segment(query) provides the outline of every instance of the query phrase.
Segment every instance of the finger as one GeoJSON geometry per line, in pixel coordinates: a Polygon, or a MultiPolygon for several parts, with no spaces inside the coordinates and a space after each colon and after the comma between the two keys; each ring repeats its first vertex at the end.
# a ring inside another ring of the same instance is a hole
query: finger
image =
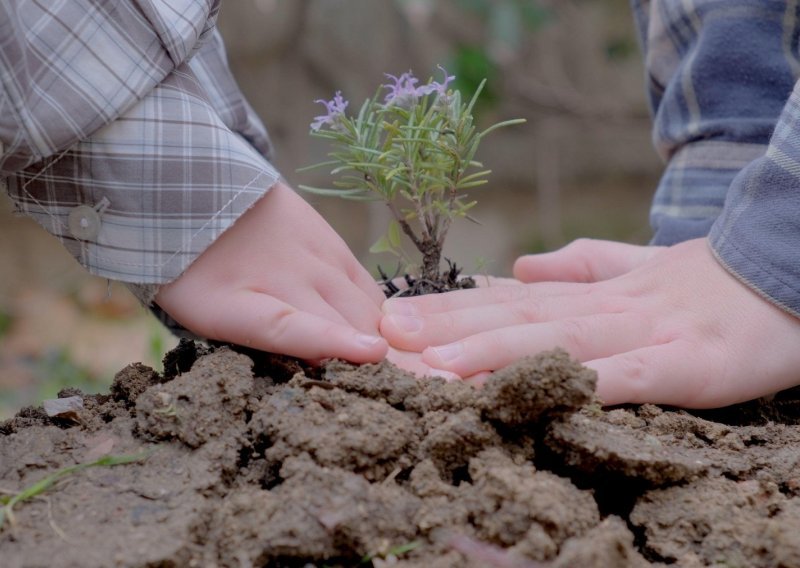
{"type": "Polygon", "coordinates": [[[586,366],[598,372],[597,394],[604,404],[611,405],[626,403],[651,403],[672,405],[689,408],[705,408],[718,407],[753,398],[749,392],[744,392],[737,386],[729,395],[712,385],[716,382],[725,382],[717,366],[709,363],[709,356],[703,354],[687,341],[677,340],[665,344],[649,346],[586,362],[586,366]]]}
{"type": "Polygon", "coordinates": [[[373,294],[357,285],[344,274],[338,273],[330,276],[324,281],[317,284],[315,288],[328,308],[333,311],[346,322],[364,333],[376,334],[378,329],[381,316],[380,304],[383,300],[383,295],[372,280],[375,291],[381,296],[380,301],[376,302],[373,294]]]}
{"type": "Polygon", "coordinates": [[[463,377],[470,376],[479,372],[497,370],[525,356],[558,347],[563,348],[579,361],[584,361],[607,357],[613,354],[632,350],[648,343],[649,327],[645,319],[629,313],[604,314],[502,328],[477,334],[457,342],[426,348],[423,352],[423,361],[433,367],[451,371],[463,377]]]}
{"type": "Polygon", "coordinates": [[[432,368],[421,360],[421,353],[416,353],[397,350],[390,347],[386,357],[387,359],[398,367],[413,374],[418,378],[431,377],[440,377],[444,379],[448,382],[452,382],[460,380],[459,376],[451,372],[432,368]]]}
{"type": "Polygon", "coordinates": [[[475,306],[451,311],[413,316],[391,313],[383,316],[380,323],[380,331],[393,347],[410,351],[420,351],[429,346],[449,343],[490,330],[533,323],[540,323],[601,313],[621,313],[626,302],[621,298],[584,294],[570,297],[568,301],[557,298],[532,296],[520,301],[475,306]]]}
{"type": "Polygon", "coordinates": [[[386,341],[378,336],[363,333],[354,328],[296,308],[271,296],[250,292],[244,292],[228,296],[214,306],[219,309],[208,310],[208,317],[198,321],[184,322],[177,318],[180,323],[211,339],[232,342],[261,350],[285,354],[305,359],[339,358],[358,363],[381,361],[388,348],[386,341]]]}
{"type": "Polygon", "coordinates": [[[396,298],[390,299],[383,303],[382,310],[385,314],[396,314],[416,316],[450,311],[473,307],[477,305],[498,304],[536,299],[549,296],[573,296],[587,293],[590,285],[581,283],[560,283],[541,283],[521,285],[509,285],[484,287],[454,291],[442,294],[431,294],[409,298],[396,298]]]}
{"type": "Polygon", "coordinates": [[[630,271],[650,258],[659,251],[662,247],[641,246],[609,241],[586,239],[579,239],[557,251],[543,254],[529,255],[518,258],[514,265],[513,273],[516,278],[524,282],[556,281],[561,282],[595,282],[610,279],[630,271]]]}

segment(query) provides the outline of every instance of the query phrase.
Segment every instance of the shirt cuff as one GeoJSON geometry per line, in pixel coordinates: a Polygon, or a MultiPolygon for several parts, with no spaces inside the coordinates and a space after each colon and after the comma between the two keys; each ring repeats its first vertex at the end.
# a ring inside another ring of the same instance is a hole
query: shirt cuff
{"type": "Polygon", "coordinates": [[[47,160],[9,177],[8,190],[18,209],[27,214],[56,236],[81,264],[97,276],[140,284],[162,284],[174,280],[217,238],[274,185],[280,174],[246,139],[227,127],[188,65],[183,65],[126,113],[88,138],[47,160]]]}
{"type": "Polygon", "coordinates": [[[767,144],[741,143],[726,141],[697,141],[682,147],[670,160],[656,191],[650,213],[650,221],[655,233],[650,244],[668,246],[691,239],[707,236],[713,224],[722,211],[728,190],[733,180],[744,167],[766,153],[767,144]]]}
{"type": "Polygon", "coordinates": [[[746,167],[733,181],[722,213],[713,226],[709,236],[715,255],[725,267],[756,292],[782,309],[800,318],[800,83],[789,100],[779,121],[765,156],[746,167]]]}

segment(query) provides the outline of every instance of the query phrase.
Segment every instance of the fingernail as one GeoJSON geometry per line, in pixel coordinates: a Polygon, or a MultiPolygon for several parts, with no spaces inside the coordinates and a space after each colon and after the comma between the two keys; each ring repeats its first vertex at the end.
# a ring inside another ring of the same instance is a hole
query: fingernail
{"type": "Polygon", "coordinates": [[[410,302],[401,300],[389,300],[383,304],[385,313],[390,314],[395,314],[409,316],[415,316],[420,315],[418,311],[410,302]]]}
{"type": "Polygon", "coordinates": [[[373,347],[383,340],[383,338],[379,336],[375,336],[366,334],[356,334],[356,341],[365,347],[369,348],[373,347]]]}
{"type": "Polygon", "coordinates": [[[461,342],[454,343],[431,348],[441,362],[448,362],[460,356],[464,352],[464,347],[461,342]]]}
{"type": "Polygon", "coordinates": [[[398,315],[390,315],[386,317],[390,323],[402,331],[411,333],[421,331],[423,324],[422,318],[410,316],[398,315]]]}

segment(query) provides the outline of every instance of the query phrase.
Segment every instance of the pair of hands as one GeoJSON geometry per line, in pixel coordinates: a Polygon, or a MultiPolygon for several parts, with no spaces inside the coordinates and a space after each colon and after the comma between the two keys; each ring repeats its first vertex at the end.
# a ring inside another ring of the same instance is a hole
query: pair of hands
{"type": "Polygon", "coordinates": [[[500,281],[483,288],[422,297],[384,301],[382,291],[328,224],[286,185],[278,184],[205,252],[179,279],[161,289],[156,302],[179,322],[199,335],[308,359],[337,357],[356,362],[374,362],[386,357],[418,375],[435,374],[481,382],[487,374],[523,356],[559,346],[598,372],[598,395],[605,403],[650,402],[689,407],[717,407],[762,396],[800,383],[800,321],[761,298],[726,271],[714,257],[705,238],[667,248],[634,246],[611,242],[579,240],[558,252],[521,257],[513,269],[518,282],[500,281]]]}

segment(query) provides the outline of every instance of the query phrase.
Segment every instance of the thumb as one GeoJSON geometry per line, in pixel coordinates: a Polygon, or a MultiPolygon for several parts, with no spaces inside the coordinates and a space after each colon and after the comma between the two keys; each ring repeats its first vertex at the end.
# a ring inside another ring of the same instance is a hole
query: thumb
{"type": "Polygon", "coordinates": [[[553,252],[519,257],[514,264],[513,272],[515,277],[525,283],[546,281],[567,282],[596,282],[610,279],[630,271],[646,261],[664,247],[633,245],[619,242],[588,239],[578,239],[559,250],[553,252]]]}

